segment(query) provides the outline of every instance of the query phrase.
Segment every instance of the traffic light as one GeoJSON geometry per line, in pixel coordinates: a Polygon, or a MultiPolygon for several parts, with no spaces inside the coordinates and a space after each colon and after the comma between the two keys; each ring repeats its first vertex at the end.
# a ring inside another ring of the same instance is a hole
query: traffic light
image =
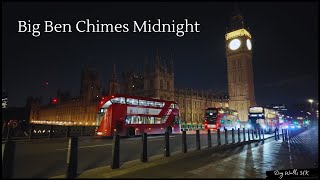
{"type": "Polygon", "coordinates": [[[53,103],[51,104],[58,104],[58,99],[56,98],[52,98],[51,102],[53,103]]]}

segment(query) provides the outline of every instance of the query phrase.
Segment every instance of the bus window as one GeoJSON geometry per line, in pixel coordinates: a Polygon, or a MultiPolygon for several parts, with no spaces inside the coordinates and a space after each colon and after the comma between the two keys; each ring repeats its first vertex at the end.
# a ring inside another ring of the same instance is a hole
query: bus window
{"type": "Polygon", "coordinates": [[[161,118],[159,117],[155,117],[155,124],[161,124],[161,118]]]}
{"type": "Polygon", "coordinates": [[[146,106],[147,104],[146,100],[139,100],[139,105],[146,106]]]}
{"type": "Polygon", "coordinates": [[[161,123],[164,124],[168,118],[168,116],[163,116],[161,120],[161,123]]]}
{"type": "Polygon", "coordinates": [[[154,101],[147,101],[147,106],[155,106],[155,105],[154,101]]]}
{"type": "Polygon", "coordinates": [[[154,124],[155,122],[154,121],[154,117],[149,117],[145,116],[141,118],[143,118],[143,123],[146,124],[154,124]]]}
{"type": "Polygon", "coordinates": [[[175,116],[175,119],[173,123],[176,124],[180,124],[180,117],[179,116],[175,116]]]}
{"type": "Polygon", "coordinates": [[[132,116],[126,116],[126,120],[125,123],[128,124],[132,124],[132,116]]]}
{"type": "Polygon", "coordinates": [[[163,107],[164,106],[164,102],[155,102],[155,106],[158,107],[163,107]]]}
{"type": "Polygon", "coordinates": [[[112,99],[111,98],[111,102],[114,104],[117,103],[121,103],[121,98],[123,97],[116,97],[112,99]]]}
{"type": "Polygon", "coordinates": [[[101,108],[100,111],[101,115],[102,114],[104,113],[106,109],[105,108],[101,108]]]}
{"type": "Polygon", "coordinates": [[[127,102],[126,100],[127,104],[135,105],[138,105],[138,99],[127,98],[127,102]]]}

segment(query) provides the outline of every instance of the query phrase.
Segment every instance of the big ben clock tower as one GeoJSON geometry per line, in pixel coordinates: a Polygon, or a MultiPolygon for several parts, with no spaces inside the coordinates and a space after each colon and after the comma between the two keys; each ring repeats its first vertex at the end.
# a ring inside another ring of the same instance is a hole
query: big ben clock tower
{"type": "Polygon", "coordinates": [[[252,64],[252,37],[244,23],[242,15],[237,10],[232,17],[226,33],[225,38],[226,46],[225,44],[227,61],[228,85],[229,107],[238,111],[240,121],[248,121],[248,110],[250,106],[254,106],[256,105],[254,93],[253,73],[252,64]]]}

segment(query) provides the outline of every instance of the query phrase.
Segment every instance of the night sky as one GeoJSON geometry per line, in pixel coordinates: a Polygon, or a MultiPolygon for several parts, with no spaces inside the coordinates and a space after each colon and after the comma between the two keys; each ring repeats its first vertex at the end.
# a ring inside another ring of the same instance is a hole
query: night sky
{"type": "MultiPolygon", "coordinates": [[[[172,51],[174,57],[175,83],[175,88],[214,89],[227,92],[227,73],[224,36],[234,7],[233,2],[225,3],[194,2],[156,3],[139,2],[131,3],[126,2],[116,3],[70,3],[5,3],[2,8],[2,90],[8,90],[9,96],[9,106],[25,106],[27,96],[44,96],[44,102],[47,102],[50,96],[55,96],[58,88],[64,91],[69,91],[72,96],[78,96],[80,92],[80,78],[81,70],[86,64],[96,68],[100,75],[102,82],[106,84],[111,75],[112,67],[115,62],[118,73],[143,64],[145,56],[154,57],[158,48],[160,56],[169,57],[172,51]],[[45,20],[49,20],[59,23],[74,23],[80,20],[88,19],[93,20],[99,19],[101,23],[127,23],[131,25],[133,20],[154,20],[159,18],[164,21],[170,22],[174,20],[181,23],[185,18],[192,22],[197,21],[200,25],[200,33],[188,33],[181,38],[172,33],[79,33],[75,31],[71,33],[43,33],[38,37],[33,37],[31,33],[18,33],[18,20],[30,20],[34,23],[41,23],[45,20]],[[48,81],[48,85],[43,84],[48,81]]],[[[237,3],[253,38],[253,63],[255,94],[258,105],[277,103],[289,105],[295,103],[307,103],[308,98],[318,99],[318,4],[310,2],[280,3],[273,2],[259,3],[237,3]]]]}

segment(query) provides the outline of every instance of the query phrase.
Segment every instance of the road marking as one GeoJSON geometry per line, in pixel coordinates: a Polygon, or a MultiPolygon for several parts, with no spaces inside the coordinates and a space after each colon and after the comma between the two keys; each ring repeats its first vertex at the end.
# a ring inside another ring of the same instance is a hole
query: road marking
{"type": "MultiPolygon", "coordinates": [[[[103,145],[98,145],[86,146],[78,147],[78,149],[84,148],[88,148],[102,146],[108,146],[113,144],[101,144],[103,145]]],[[[56,149],[57,151],[60,150],[66,150],[69,148],[64,148],[60,149],[56,149]]]]}

